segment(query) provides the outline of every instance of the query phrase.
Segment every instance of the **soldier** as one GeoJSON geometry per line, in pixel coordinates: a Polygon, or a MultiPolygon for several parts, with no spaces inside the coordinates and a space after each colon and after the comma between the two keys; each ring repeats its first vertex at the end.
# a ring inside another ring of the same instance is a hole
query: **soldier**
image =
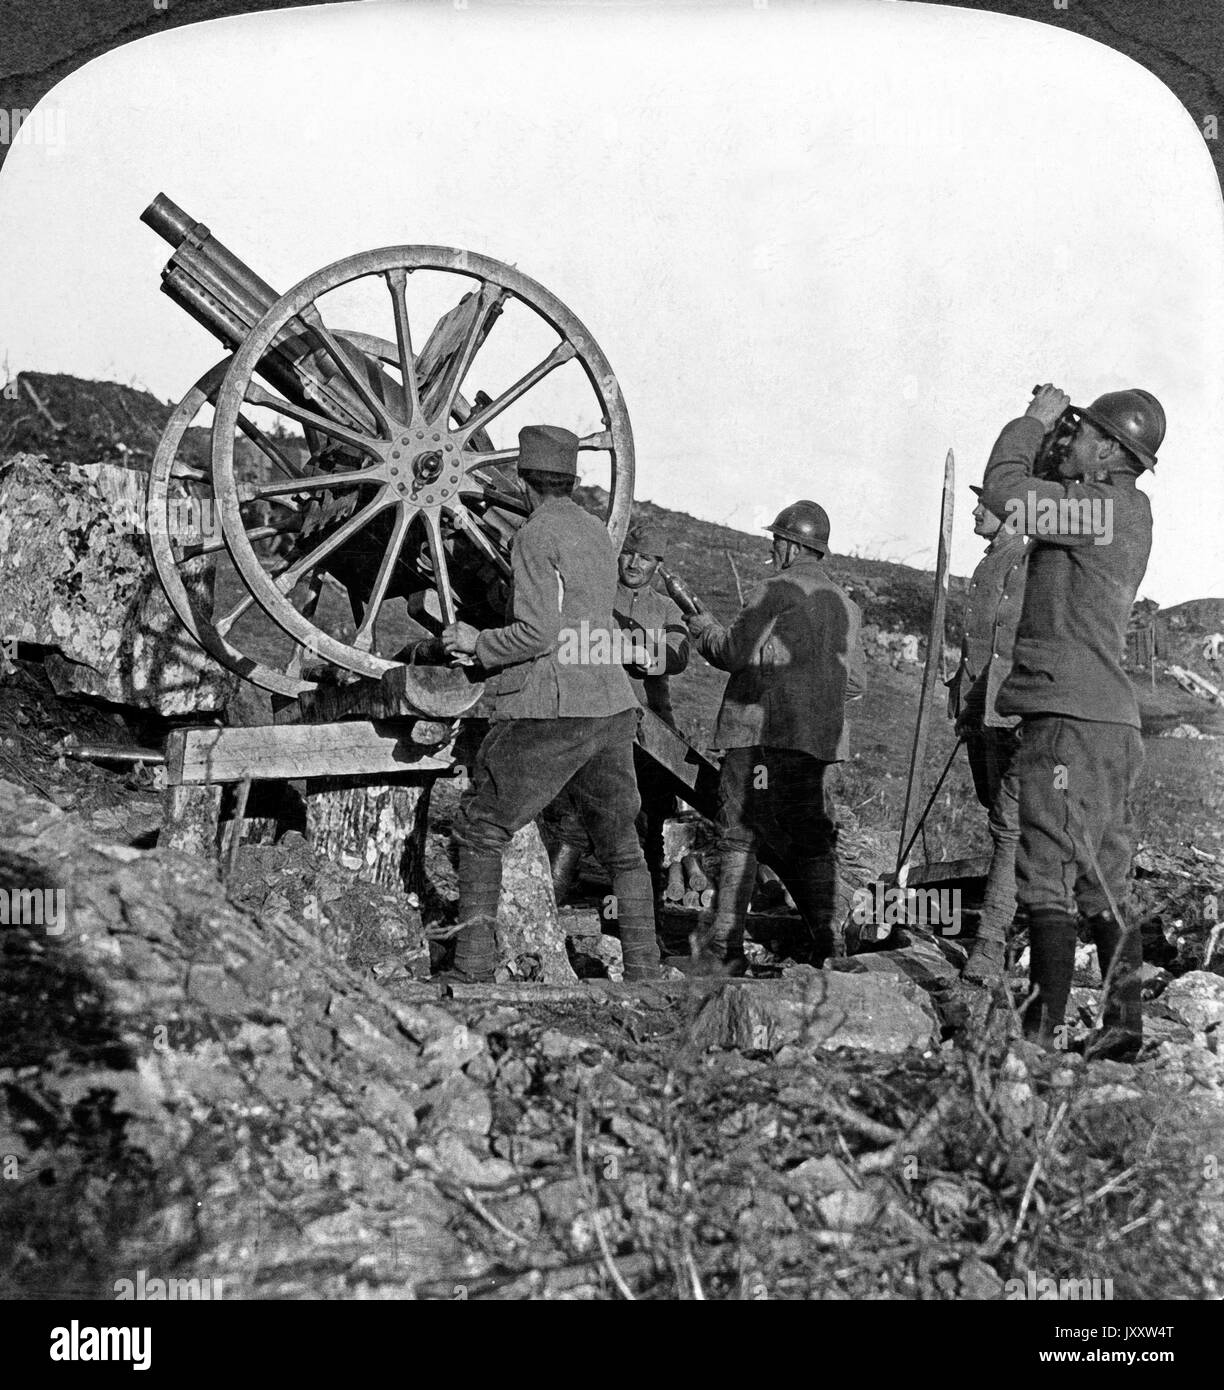
{"type": "MultiPolygon", "coordinates": [[[[619,560],[619,579],[612,613],[620,631],[635,639],[636,650],[647,660],[625,666],[640,703],[674,727],[668,678],[685,670],[689,659],[689,639],[682,613],[673,600],[650,586],[666,555],[667,537],[661,526],[641,520],[629,529],[619,560]]],[[[664,822],[674,812],[675,800],[666,778],[649,758],[634,748],[638,787],[642,807],[637,824],[652,882],[657,913],[664,885],[663,852],[664,822]]],[[[577,795],[570,788],[555,802],[551,819],[555,841],[551,857],[554,892],[559,906],[571,892],[579,862],[589,842],[577,795]]]]}
{"type": "Polygon", "coordinates": [[[1135,483],[1144,470],[1154,468],[1165,430],[1164,410],[1152,395],[1139,389],[1107,393],[1075,413],[1079,420],[1051,478],[1033,476],[1044,436],[1054,430],[1069,407],[1069,396],[1049,384],[1040,387],[1023,416],[1004,427],[987,464],[982,501],[1004,523],[1027,530],[1032,539],[1025,596],[1009,675],[998,694],[998,711],[1021,716],[1019,764],[1021,833],[1017,861],[1018,898],[1028,917],[1031,955],[1030,1000],[1024,1016],[1025,1033],[1046,1047],[1060,1047],[1065,1040],[1064,1015],[1073,973],[1077,909],[1095,944],[1105,985],[1104,1031],[1089,1044],[1090,1055],[1134,1059],[1142,1040],[1139,969],[1143,955],[1138,929],[1127,929],[1123,911],[1132,851],[1128,806],[1143,759],[1138,702],[1122,664],[1128,616],[1147,563],[1151,542],[1151,503],[1135,483]]]}
{"type": "Polygon", "coordinates": [[[965,610],[961,662],[950,693],[950,713],[957,719],[956,732],[964,738],[977,798],[986,809],[993,850],[974,946],[962,974],[966,980],[982,983],[1002,977],[1008,933],[1016,911],[1015,855],[1019,834],[1019,786],[1015,766],[1019,716],[1000,714],[996,708],[997,692],[1010,671],[1012,648],[1024,598],[1027,542],[1023,534],[1003,527],[1002,521],[982,504],[982,488],[971,488],[979,499],[973,512],[975,534],[989,541],[986,551],[972,576],[965,610]]]}
{"type": "Polygon", "coordinates": [[[744,973],[743,927],[755,880],[757,850],[766,843],[780,855],[780,873],[812,936],[811,958],[818,964],[834,953],[837,918],[837,829],[824,776],[830,765],[847,757],[844,702],[863,693],[859,608],[825,573],[822,562],[828,550],[829,520],[822,506],[804,499],[784,509],[767,529],[774,536],[770,564],[779,572],[754,589],[734,625],[725,630],[706,612],[687,619],[697,648],[713,666],[729,672],[713,743],[726,750],[720,776],[717,820],[721,866],[716,909],[705,950],[690,963],[674,962],[690,973],[744,973]]]}
{"type": "Polygon", "coordinates": [[[501,854],[511,837],[569,785],[580,797],[598,858],[610,876],[617,901],[626,980],[656,978],[658,962],[650,879],[634,826],[640,805],[632,763],[638,704],[618,656],[612,612],[617,570],[616,554],[603,524],[572,501],[579,441],[571,431],[551,426],[528,426],[519,435],[519,472],[532,510],[514,538],[509,622],[504,626],[480,631],[462,622],[449,625],[442,635],[447,652],[471,654],[494,674],[489,689],[495,698],[492,726],[478,753],[470,791],[458,813],[460,922],[454,961],[456,971],[469,980],[491,979],[495,961],[495,922],[501,883],[501,854]]]}

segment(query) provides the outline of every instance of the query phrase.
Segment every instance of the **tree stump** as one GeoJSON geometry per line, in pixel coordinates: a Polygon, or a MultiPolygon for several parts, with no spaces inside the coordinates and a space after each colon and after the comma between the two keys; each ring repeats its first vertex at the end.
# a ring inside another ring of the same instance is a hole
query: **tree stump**
{"type": "Polygon", "coordinates": [[[158,837],[158,844],[207,860],[215,858],[218,851],[218,830],[222,790],[221,785],[172,785],[165,790],[166,811],[163,827],[158,837]]]}
{"type": "Polygon", "coordinates": [[[432,777],[400,781],[365,778],[328,778],[308,781],[306,791],[307,837],[318,856],[328,858],[355,873],[358,880],[421,894],[425,885],[425,844],[432,777]]]}

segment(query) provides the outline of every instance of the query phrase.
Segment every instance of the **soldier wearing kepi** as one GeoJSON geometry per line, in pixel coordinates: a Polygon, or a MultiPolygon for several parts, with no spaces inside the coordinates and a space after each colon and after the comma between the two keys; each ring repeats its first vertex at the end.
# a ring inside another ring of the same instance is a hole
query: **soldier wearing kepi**
{"type": "Polygon", "coordinates": [[[982,983],[1002,977],[1008,933],[1016,912],[1015,856],[1019,837],[1019,786],[1015,763],[1019,716],[999,714],[996,705],[998,692],[1011,669],[1012,648],[1024,600],[1027,542],[1022,532],[1013,532],[982,504],[982,488],[972,487],[978,499],[973,513],[975,533],[988,541],[987,550],[971,577],[965,611],[961,661],[949,701],[958,734],[964,737],[976,794],[987,811],[993,850],[974,946],[962,974],[966,980],[982,983]]]}
{"type": "Polygon", "coordinates": [[[568,430],[544,425],[525,427],[519,434],[519,471],[532,512],[513,540],[512,585],[507,625],[481,631],[461,622],[446,627],[442,638],[448,653],[469,653],[494,674],[489,687],[495,699],[491,728],[477,755],[470,792],[460,807],[454,830],[459,846],[460,931],[456,940],[455,970],[474,981],[491,979],[495,961],[495,926],[505,845],[568,785],[580,799],[598,859],[609,874],[617,901],[626,980],[655,978],[659,965],[650,879],[634,826],[640,807],[632,760],[639,705],[617,655],[612,610],[617,574],[617,555],[603,524],[572,501],[579,439],[568,430]]]}
{"type": "Polygon", "coordinates": [[[1051,478],[1033,476],[1042,441],[1069,409],[1069,396],[1049,384],[1039,388],[1024,415],[1005,426],[987,464],[982,502],[1007,524],[1027,529],[1032,539],[1024,604],[1013,655],[1013,670],[998,694],[998,711],[1021,716],[1019,765],[1021,833],[1017,861],[1018,899],[1029,920],[1032,989],[1024,1021],[1025,1033],[1047,1047],[1060,1047],[1074,963],[1077,909],[1096,945],[1105,989],[1104,1030],[1089,1046],[1090,1055],[1133,1058],[1141,1044],[1140,935],[1124,918],[1132,845],[1128,806],[1143,760],[1138,704],[1122,663],[1128,617],[1147,564],[1152,534],[1150,502],[1136,485],[1139,475],[1153,467],[1165,430],[1164,410],[1151,394],[1140,390],[1110,392],[1075,413],[1079,420],[1051,478]]]}
{"type": "Polygon", "coordinates": [[[704,953],[682,968],[695,973],[744,973],[744,923],[756,876],[756,851],[766,843],[779,854],[779,874],[802,914],[812,939],[811,959],[818,964],[835,952],[837,920],[837,829],[826,784],[828,766],[848,756],[844,702],[863,693],[860,609],[826,574],[822,562],[828,550],[829,518],[821,506],[805,499],[785,508],[768,528],[774,537],[770,562],[778,572],[753,590],[734,625],[725,630],[706,612],[687,619],[697,648],[713,666],[729,672],[713,743],[726,750],[720,773],[717,821],[721,867],[716,910],[704,953]]]}
{"type": "MultiPolygon", "coordinates": [[[[628,531],[618,563],[619,578],[612,612],[619,630],[635,642],[631,650],[644,659],[625,666],[639,702],[674,727],[669,680],[688,666],[690,642],[682,613],[674,601],[651,586],[667,550],[667,535],[658,524],[639,520],[628,531]]],[[[665,820],[674,812],[675,800],[665,778],[651,759],[634,750],[641,807],[637,827],[651,876],[657,910],[663,890],[663,837],[665,820]]],[[[568,790],[554,806],[553,833],[557,838],[550,857],[554,890],[559,905],[567,898],[589,840],[578,799],[568,790]]]]}

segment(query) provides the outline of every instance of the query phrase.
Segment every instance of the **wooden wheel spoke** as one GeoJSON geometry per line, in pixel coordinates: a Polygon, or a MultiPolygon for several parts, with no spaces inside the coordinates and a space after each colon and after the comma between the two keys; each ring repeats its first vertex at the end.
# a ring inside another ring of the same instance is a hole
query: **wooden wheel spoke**
{"type": "Polygon", "coordinates": [[[415,357],[413,352],[406,300],[407,271],[402,267],[396,267],[386,273],[386,280],[392,300],[406,415],[408,421],[415,422],[420,415],[421,409],[415,357]]]}
{"type": "MultiPolygon", "coordinates": [[[[219,537],[217,540],[179,546],[180,558],[185,561],[199,558],[224,551],[227,548],[223,539],[219,537]]],[[[284,533],[289,527],[266,525],[247,532],[247,538],[252,542],[278,536],[284,533]]]]}
{"type": "Polygon", "coordinates": [[[373,649],[374,629],[378,611],[386,595],[395,567],[399,560],[413,512],[405,502],[396,505],[396,517],[390,539],[385,550],[352,645],[360,650],[368,652],[373,649]]]}
{"type": "Polygon", "coordinates": [[[467,327],[460,350],[445,373],[437,390],[433,394],[433,414],[448,420],[453,411],[456,398],[478,349],[483,341],[483,330],[494,310],[499,309],[507,291],[482,279],[475,311],[467,327]]]}
{"type": "Polygon", "coordinates": [[[250,381],[246,388],[244,399],[248,404],[265,407],[348,444],[363,453],[375,457],[379,456],[378,442],[371,437],[348,428],[318,413],[299,406],[270,392],[256,382],[250,381]]]}
{"type": "Polygon", "coordinates": [[[344,472],[322,473],[279,482],[253,485],[240,491],[240,498],[244,502],[262,498],[271,498],[374,482],[379,482],[383,480],[381,467],[344,472]]]}
{"type": "Polygon", "coordinates": [[[303,576],[345,543],[358,531],[364,527],[389,504],[377,497],[347,520],[311,551],[284,571],[276,580],[276,585],[282,594],[289,594],[303,576]]]}
{"type": "MultiPolygon", "coordinates": [[[[474,470],[496,466],[517,465],[519,460],[519,451],[517,447],[491,451],[465,451],[462,461],[466,472],[470,474],[474,470]]],[[[577,446],[580,451],[610,450],[614,447],[610,431],[601,431],[580,438],[577,446]]],[[[463,428],[468,430],[469,421],[463,428]]]]}
{"type": "Polygon", "coordinates": [[[171,467],[169,476],[175,480],[204,481],[209,481],[209,474],[204,471],[183,463],[175,462],[171,467]]]}
{"type": "Polygon", "coordinates": [[[456,623],[456,608],[441,531],[439,508],[421,509],[419,514],[424,525],[434,570],[434,579],[444,626],[456,623]]]}
{"type": "Polygon", "coordinates": [[[470,497],[482,499],[493,506],[523,515],[528,515],[528,505],[525,499],[492,487],[481,485],[478,480],[474,480],[475,485],[470,488],[460,488],[460,497],[470,497]]]}
{"type": "Polygon", "coordinates": [[[538,363],[490,403],[470,416],[463,427],[465,436],[485,427],[495,418],[555,369],[576,356],[576,349],[567,341],[563,341],[544,359],[538,363]]]}
{"type": "Polygon", "coordinates": [[[520,451],[516,448],[493,451],[467,451],[463,456],[464,469],[469,471],[475,469],[508,464],[517,465],[520,451]]]}
{"type": "Polygon", "coordinates": [[[231,609],[219,619],[214,618],[213,626],[220,636],[226,637],[237,620],[251,608],[255,601],[253,594],[248,594],[231,609]]]}
{"type": "Polygon", "coordinates": [[[392,437],[399,425],[361,370],[357,367],[325,324],[316,305],[312,302],[300,315],[311,334],[336,364],[345,380],[362,401],[387,438],[392,437]]]}
{"type": "Polygon", "coordinates": [[[256,445],[280,471],[289,477],[297,477],[302,475],[302,469],[297,466],[272,443],[259,428],[240,413],[237,419],[238,426],[242,433],[256,445]]]}
{"type": "Polygon", "coordinates": [[[511,575],[511,566],[489,537],[485,533],[476,520],[461,503],[447,507],[456,524],[495,567],[505,576],[511,575]]]}

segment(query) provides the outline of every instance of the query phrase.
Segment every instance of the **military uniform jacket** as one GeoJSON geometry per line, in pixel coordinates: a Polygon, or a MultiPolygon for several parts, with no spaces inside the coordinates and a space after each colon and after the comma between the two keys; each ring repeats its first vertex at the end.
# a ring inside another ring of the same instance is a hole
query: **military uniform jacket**
{"type": "Polygon", "coordinates": [[[1023,535],[1012,535],[1001,529],[992,539],[970,582],[964,617],[964,636],[962,646],[961,699],[967,712],[979,715],[985,727],[1014,727],[1019,721],[1019,715],[1001,715],[995,707],[999,689],[1011,670],[1013,647],[1025,597],[1027,544],[1023,535]]]}
{"type": "Polygon", "coordinates": [[[611,608],[618,581],[616,552],[603,523],[568,498],[546,498],[516,533],[512,545],[512,578],[507,625],[480,632],[474,654],[481,665],[495,672],[488,691],[494,696],[493,721],[612,715],[636,706],[635,696],[611,638],[616,633],[611,608]]]}
{"type": "Polygon", "coordinates": [[[849,750],[843,703],[863,693],[864,682],[858,606],[828,576],[819,559],[803,557],[753,590],[740,615],[728,630],[711,620],[694,630],[694,643],[711,664],[730,673],[712,742],[723,749],[758,745],[795,749],[827,762],[844,760],[849,750]]]}
{"type": "Polygon", "coordinates": [[[673,726],[674,719],[670,698],[669,677],[681,673],[687,666],[690,653],[689,637],[681,611],[671,598],[654,590],[648,585],[635,589],[618,582],[613,611],[614,618],[621,629],[631,633],[645,631],[650,637],[652,649],[658,652],[656,660],[648,667],[632,665],[626,668],[639,702],[673,726]]]}
{"type": "Polygon", "coordinates": [[[1045,522],[1033,531],[1024,601],[1013,653],[1013,668],[1000,690],[996,706],[1001,714],[1053,714],[1141,727],[1133,686],[1122,667],[1127,625],[1133,601],[1146,570],[1152,531],[1150,502],[1124,470],[1077,481],[1034,479],[1031,470],[1043,437],[1041,422],[1025,416],[1006,425],[993,450],[984,477],[982,502],[1002,519],[1046,501],[1045,522]],[[1086,516],[1085,503],[1111,522],[1112,537],[1104,544],[1080,523],[1065,524],[1075,512],[1086,516]],[[1058,503],[1070,503],[1060,514],[1058,503]]]}

